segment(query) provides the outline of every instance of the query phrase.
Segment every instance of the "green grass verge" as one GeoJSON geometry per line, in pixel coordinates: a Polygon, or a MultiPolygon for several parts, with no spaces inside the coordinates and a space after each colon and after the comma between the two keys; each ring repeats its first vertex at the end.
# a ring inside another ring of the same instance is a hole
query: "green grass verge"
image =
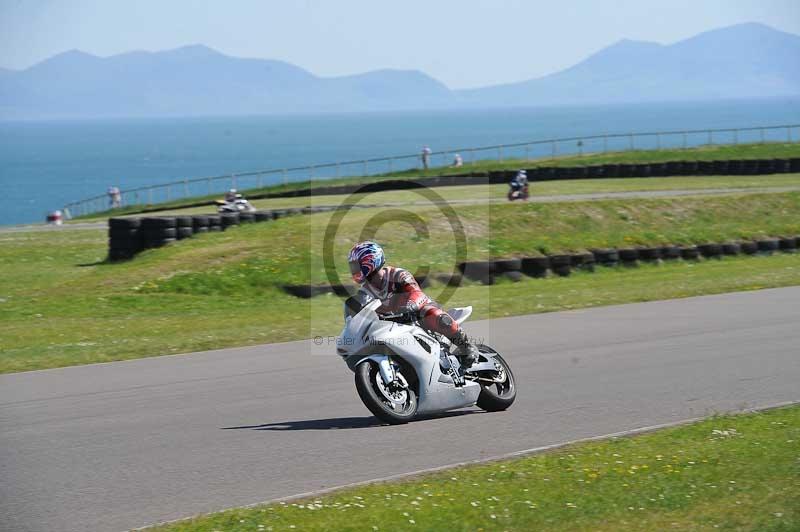
{"type": "Polygon", "coordinates": [[[227,511],[156,528],[168,532],[271,530],[507,530],[511,531],[544,530],[596,531],[711,530],[799,531],[800,527],[800,406],[752,414],[714,417],[697,423],[638,436],[572,445],[552,452],[511,460],[457,468],[404,481],[373,484],[304,500],[227,511]]]}
{"type": "MultiPolygon", "coordinates": [[[[544,166],[567,166],[615,163],[637,163],[660,162],[672,160],[705,160],[787,158],[800,156],[800,143],[768,143],[762,144],[720,145],[683,149],[645,150],[568,156],[530,160],[512,159],[501,161],[492,160],[478,161],[460,168],[435,168],[425,171],[416,169],[372,176],[355,176],[313,181],[301,181],[247,190],[247,194],[276,193],[294,190],[304,190],[313,186],[341,184],[363,183],[391,179],[441,175],[450,175],[476,171],[503,170],[544,166]]],[[[159,204],[160,210],[180,209],[188,204],[219,199],[219,194],[179,199],[159,204]]],[[[142,211],[141,206],[131,206],[118,209],[100,212],[75,218],[83,220],[138,213],[142,211]]]]}

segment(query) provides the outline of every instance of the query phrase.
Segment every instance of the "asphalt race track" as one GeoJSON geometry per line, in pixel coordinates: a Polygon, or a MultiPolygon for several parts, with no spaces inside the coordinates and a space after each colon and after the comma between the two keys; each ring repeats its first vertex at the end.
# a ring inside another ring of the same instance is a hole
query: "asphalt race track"
{"type": "Polygon", "coordinates": [[[519,317],[472,323],[470,333],[487,338],[513,365],[519,388],[517,403],[507,412],[491,414],[475,411],[394,427],[378,425],[358,399],[351,375],[338,357],[312,354],[312,342],[297,342],[0,376],[0,530],[116,531],[338,485],[470,460],[571,440],[707,415],[800,400],[800,287],[788,288],[519,317]]]}

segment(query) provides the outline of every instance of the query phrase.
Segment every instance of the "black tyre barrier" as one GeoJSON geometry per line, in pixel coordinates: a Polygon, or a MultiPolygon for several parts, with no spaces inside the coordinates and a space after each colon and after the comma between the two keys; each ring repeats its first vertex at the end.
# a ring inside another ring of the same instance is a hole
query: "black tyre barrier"
{"type": "Polygon", "coordinates": [[[177,241],[177,238],[161,238],[163,239],[145,240],[145,247],[150,248],[162,247],[166,245],[177,241]]]}
{"type": "Polygon", "coordinates": [[[109,218],[109,229],[133,229],[141,227],[141,218],[109,218]]]}
{"type": "Polygon", "coordinates": [[[539,175],[538,180],[550,180],[555,179],[556,173],[556,169],[552,167],[544,167],[539,169],[539,175]]]}
{"type": "Polygon", "coordinates": [[[756,172],[759,174],[770,174],[774,173],[774,165],[772,159],[763,159],[757,161],[757,168],[756,172]]]}
{"type": "Polygon", "coordinates": [[[211,225],[208,227],[208,231],[211,232],[218,232],[222,231],[222,227],[219,225],[211,225]]]}
{"type": "Polygon", "coordinates": [[[618,250],[619,259],[622,264],[628,266],[635,266],[639,258],[639,250],[635,248],[626,248],[618,250]]]}
{"type": "Polygon", "coordinates": [[[332,292],[332,287],[328,286],[306,285],[284,285],[283,288],[289,294],[300,298],[307,299],[319,295],[332,292]]]}
{"type": "Polygon", "coordinates": [[[666,176],[666,167],[665,163],[650,163],[650,176],[655,177],[661,177],[666,176]]]}
{"type": "Polygon", "coordinates": [[[141,235],[144,240],[156,240],[166,238],[177,238],[177,228],[173,227],[165,227],[163,228],[146,228],[140,231],[141,235]]]}
{"type": "Polygon", "coordinates": [[[571,265],[572,260],[570,255],[554,255],[549,257],[550,259],[551,270],[557,275],[560,276],[565,277],[570,275],[572,270],[571,265]]]}
{"type": "Polygon", "coordinates": [[[593,253],[578,253],[571,255],[571,265],[573,269],[577,269],[585,271],[594,272],[595,270],[595,259],[593,253]]]}
{"type": "Polygon", "coordinates": [[[109,239],[109,248],[122,248],[141,249],[142,245],[142,239],[138,236],[134,238],[113,238],[109,239]]]}
{"type": "Polygon", "coordinates": [[[660,249],[661,260],[676,260],[681,258],[681,249],[679,246],[671,245],[661,246],[660,249]]]}
{"type": "Polygon", "coordinates": [[[108,260],[114,262],[128,260],[133,258],[137,252],[137,250],[126,249],[116,248],[110,248],[108,255],[108,260]]]}
{"type": "Polygon", "coordinates": [[[140,232],[138,228],[110,227],[108,231],[108,235],[110,239],[114,240],[118,239],[121,240],[125,240],[138,239],[140,232]]]}
{"type": "Polygon", "coordinates": [[[619,164],[603,164],[603,170],[605,177],[620,177],[619,172],[619,164]]]}
{"type": "Polygon", "coordinates": [[[538,180],[539,176],[540,167],[535,167],[531,168],[526,168],[525,170],[529,181],[533,181],[538,180]]]}
{"type": "Polygon", "coordinates": [[[594,249],[590,250],[594,257],[597,264],[604,266],[614,266],[618,264],[619,260],[619,255],[616,249],[594,249]]]}
{"type": "Polygon", "coordinates": [[[177,227],[177,238],[179,240],[192,237],[194,233],[193,227],[177,227]]]}
{"type": "Polygon", "coordinates": [[[239,213],[220,213],[220,219],[221,223],[220,224],[223,230],[225,230],[229,227],[239,225],[239,213]]]}
{"type": "Polygon", "coordinates": [[[713,163],[712,161],[697,161],[697,175],[714,175],[713,163]]]}
{"type": "Polygon", "coordinates": [[[444,284],[448,286],[460,286],[463,279],[461,275],[457,273],[453,272],[453,273],[440,274],[436,274],[434,278],[440,283],[444,284]]]}
{"type": "MultiPolygon", "coordinates": [[[[554,255],[546,257],[526,257],[519,259],[500,259],[493,261],[480,261],[460,263],[457,267],[469,278],[487,285],[494,284],[498,275],[518,283],[522,278],[522,273],[532,277],[545,277],[548,269],[560,276],[569,276],[573,270],[580,269],[594,271],[595,261],[608,265],[616,264],[618,257],[625,256],[623,263],[632,261],[635,255],[641,260],[680,259],[695,261],[702,257],[718,257],[722,255],[736,255],[740,253],[751,255],[764,252],[770,253],[780,250],[791,253],[800,247],[800,237],[782,237],[780,238],[765,238],[755,241],[732,242],[679,246],[671,245],[654,248],[598,249],[588,253],[578,253],[570,255],[554,255]],[[520,264],[521,271],[507,269],[516,265],[517,260],[520,264]]],[[[355,287],[344,285],[284,285],[283,289],[295,297],[308,298],[318,295],[332,292],[345,298],[355,287]]],[[[130,259],[138,250],[125,246],[121,246],[109,249],[109,261],[130,259]]],[[[453,286],[460,286],[463,277],[457,273],[453,274],[434,274],[434,278],[439,282],[453,286]]],[[[149,247],[158,247],[175,241],[175,239],[165,239],[149,243],[149,247]]],[[[416,279],[423,287],[428,285],[428,276],[420,276],[416,279]]]]}
{"type": "Polygon", "coordinates": [[[240,212],[242,213],[239,213],[239,223],[254,223],[256,220],[255,213],[244,212],[240,212]]]}
{"type": "Polygon", "coordinates": [[[209,216],[203,215],[193,215],[192,218],[192,226],[196,228],[203,227],[207,227],[210,225],[209,216]]]}
{"type": "Polygon", "coordinates": [[[800,172],[800,158],[791,158],[790,160],[789,158],[790,166],[790,172],[800,172]]]}
{"type": "Polygon", "coordinates": [[[793,237],[788,238],[779,238],[779,250],[787,252],[793,252],[797,250],[798,245],[797,238],[793,237]]]}
{"type": "Polygon", "coordinates": [[[547,257],[529,257],[521,259],[521,271],[526,275],[530,277],[539,278],[545,277],[547,275],[547,271],[550,267],[550,259],[547,257]]]}
{"type": "Polygon", "coordinates": [[[492,261],[477,261],[475,262],[465,262],[458,265],[459,270],[463,276],[471,280],[480,282],[484,284],[493,284],[494,264],[492,261]]]}
{"type": "Polygon", "coordinates": [[[744,170],[744,166],[740,160],[730,160],[728,162],[727,175],[742,175],[744,170]]]}
{"type": "Polygon", "coordinates": [[[740,172],[744,175],[757,175],[759,166],[758,160],[742,160],[741,165],[742,171],[740,172]]]}
{"type": "Polygon", "coordinates": [[[260,222],[269,221],[273,219],[274,217],[272,212],[270,211],[257,211],[255,214],[255,218],[256,222],[260,222]]]}
{"type": "Polygon", "coordinates": [[[661,248],[646,247],[639,249],[639,259],[643,261],[650,262],[658,262],[661,258],[661,248]]]}
{"type": "Polygon", "coordinates": [[[589,177],[588,167],[576,167],[574,168],[573,169],[573,175],[575,179],[585,179],[589,177]]]}
{"type": "Polygon", "coordinates": [[[203,233],[207,233],[211,230],[209,226],[198,226],[193,228],[195,234],[203,233]]]}
{"type": "Polygon", "coordinates": [[[207,216],[209,222],[209,226],[215,226],[213,225],[220,226],[221,224],[221,215],[219,214],[212,214],[207,216]]]}
{"type": "Polygon", "coordinates": [[[126,251],[132,253],[137,253],[142,250],[142,243],[139,241],[134,242],[123,240],[112,240],[108,246],[109,251],[126,251]]]}
{"type": "Polygon", "coordinates": [[[674,176],[681,175],[682,169],[682,162],[678,161],[665,162],[665,176],[674,176]]]}
{"type": "Polygon", "coordinates": [[[729,172],[729,161],[713,161],[712,166],[711,175],[727,175],[729,172]]]}
{"type": "Polygon", "coordinates": [[[723,255],[730,256],[734,256],[740,254],[742,251],[741,244],[733,242],[722,243],[722,251],[723,255]]]}
{"type": "Polygon", "coordinates": [[[555,179],[560,180],[565,180],[572,179],[572,168],[568,167],[557,167],[555,170],[555,179]]]}
{"type": "Polygon", "coordinates": [[[790,160],[786,159],[774,159],[774,173],[787,173],[791,172],[790,160]]]}
{"type": "Polygon", "coordinates": [[[680,248],[681,254],[681,258],[685,260],[698,260],[700,257],[700,253],[697,246],[682,246],[680,248]]]}
{"type": "Polygon", "coordinates": [[[623,178],[634,177],[633,169],[634,169],[633,165],[629,164],[618,164],[618,176],[623,178]]]}
{"type": "Polygon", "coordinates": [[[517,258],[512,258],[510,259],[502,259],[494,261],[494,271],[500,273],[520,271],[521,269],[521,259],[517,258]]]}
{"type": "Polygon", "coordinates": [[[745,241],[740,243],[740,248],[742,253],[748,255],[755,255],[758,251],[758,244],[754,241],[745,241]]]}
{"type": "Polygon", "coordinates": [[[717,258],[721,257],[722,253],[722,249],[720,244],[712,243],[708,243],[704,244],[697,245],[698,250],[703,257],[708,258],[717,258]]]}
{"type": "Polygon", "coordinates": [[[691,176],[698,175],[699,171],[699,166],[697,161],[684,161],[681,170],[683,175],[691,176]]]}
{"type": "Polygon", "coordinates": [[[592,179],[605,177],[604,170],[604,166],[591,166],[587,168],[587,177],[592,179]]]}
{"type": "Polygon", "coordinates": [[[178,225],[175,217],[146,217],[142,218],[141,225],[142,229],[146,230],[153,229],[174,228],[178,225]]]}
{"type": "Polygon", "coordinates": [[[767,254],[771,254],[779,249],[779,243],[778,239],[772,239],[768,238],[766,239],[760,239],[756,241],[757,248],[759,253],[767,254]]]}
{"type": "Polygon", "coordinates": [[[633,166],[633,175],[637,177],[650,177],[651,173],[650,164],[644,164],[640,163],[633,166]]]}
{"type": "Polygon", "coordinates": [[[193,218],[190,216],[176,216],[176,226],[179,227],[192,227],[193,225],[193,218]]]}

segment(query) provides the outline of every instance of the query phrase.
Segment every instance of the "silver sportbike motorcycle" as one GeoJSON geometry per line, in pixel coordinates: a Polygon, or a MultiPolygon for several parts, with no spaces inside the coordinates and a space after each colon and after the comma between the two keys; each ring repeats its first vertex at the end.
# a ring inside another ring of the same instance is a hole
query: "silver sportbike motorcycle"
{"type": "MultiPolygon", "coordinates": [[[[480,355],[478,361],[466,369],[452,353],[456,349],[443,335],[421,328],[417,315],[403,314],[378,315],[376,311],[382,304],[378,299],[362,305],[354,298],[349,298],[345,304],[345,326],[337,342],[337,352],[355,374],[356,389],[365,406],[380,420],[392,424],[404,424],[418,416],[433,414],[475,405],[487,411],[502,411],[512,405],[517,394],[513,374],[507,363],[496,351],[485,345],[477,345],[480,355]]],[[[471,315],[472,306],[448,311],[452,318],[460,324],[471,315]]]]}

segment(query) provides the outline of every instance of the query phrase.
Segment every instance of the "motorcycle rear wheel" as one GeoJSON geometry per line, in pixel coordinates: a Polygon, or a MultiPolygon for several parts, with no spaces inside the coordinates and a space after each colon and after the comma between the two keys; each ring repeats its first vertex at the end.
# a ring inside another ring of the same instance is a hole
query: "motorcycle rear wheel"
{"type": "Polygon", "coordinates": [[[514,403],[516,396],[516,388],[513,374],[509,365],[496,351],[487,346],[481,344],[477,346],[480,352],[497,361],[502,367],[506,377],[504,382],[500,383],[486,384],[480,381],[481,391],[476,403],[479,408],[491,412],[502,411],[507,409],[514,403]]]}
{"type": "Polygon", "coordinates": [[[404,390],[405,395],[403,404],[393,407],[393,403],[386,397],[380,388],[382,382],[377,363],[370,360],[365,360],[356,367],[355,376],[355,383],[358,394],[365,405],[378,419],[390,424],[405,424],[412,420],[418,409],[417,394],[409,387],[404,390]]]}

